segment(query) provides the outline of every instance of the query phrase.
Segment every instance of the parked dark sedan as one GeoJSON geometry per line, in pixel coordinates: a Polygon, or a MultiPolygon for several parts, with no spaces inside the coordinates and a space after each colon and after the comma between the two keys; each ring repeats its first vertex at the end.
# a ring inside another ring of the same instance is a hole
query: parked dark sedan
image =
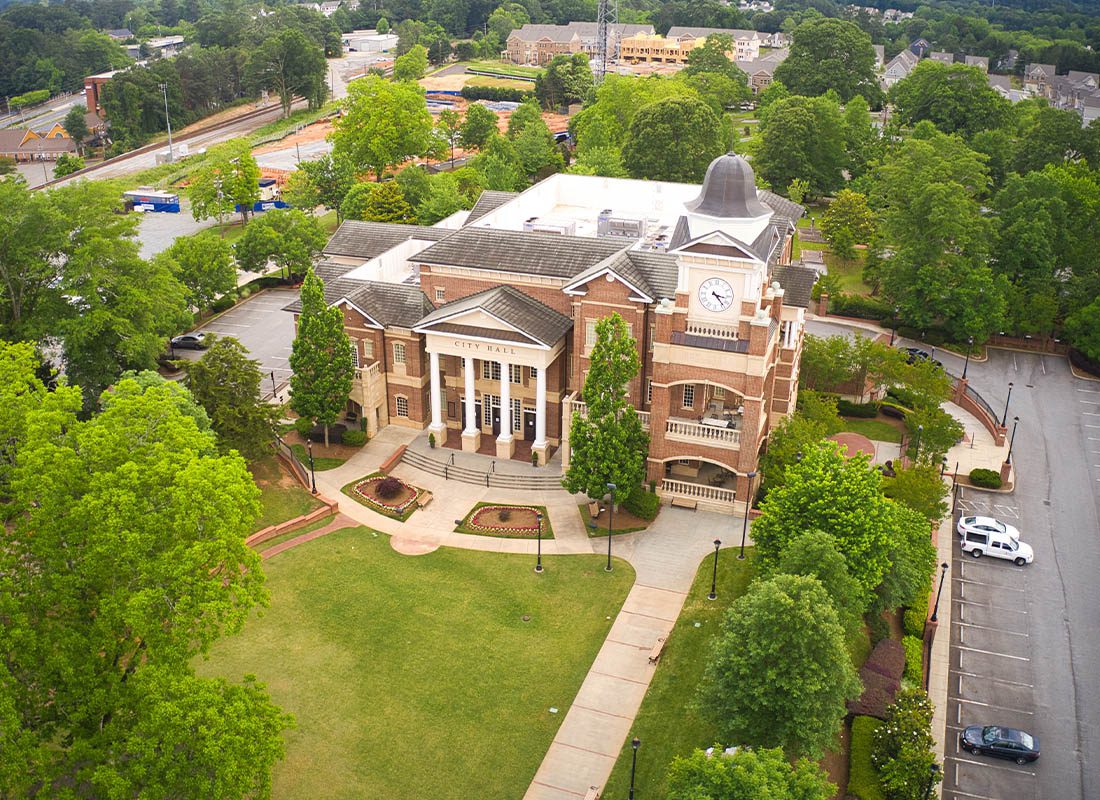
{"type": "Polygon", "coordinates": [[[998,726],[984,726],[976,725],[965,728],[960,737],[960,744],[963,749],[976,755],[989,755],[1016,761],[1019,765],[1035,761],[1040,755],[1038,738],[1022,730],[998,726]]]}
{"type": "Polygon", "coordinates": [[[934,358],[932,354],[922,349],[915,347],[909,347],[904,349],[907,354],[907,363],[911,365],[921,361],[929,361],[942,368],[942,363],[934,358]]]}

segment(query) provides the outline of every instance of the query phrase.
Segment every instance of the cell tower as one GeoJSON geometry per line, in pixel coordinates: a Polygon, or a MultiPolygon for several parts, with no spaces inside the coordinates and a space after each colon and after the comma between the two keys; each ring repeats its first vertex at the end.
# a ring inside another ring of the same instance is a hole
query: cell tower
{"type": "Polygon", "coordinates": [[[618,23],[618,0],[599,0],[597,14],[597,48],[596,52],[598,64],[594,79],[597,86],[601,83],[606,73],[609,58],[617,58],[619,49],[618,32],[616,32],[613,48],[609,49],[610,32],[618,23]]]}

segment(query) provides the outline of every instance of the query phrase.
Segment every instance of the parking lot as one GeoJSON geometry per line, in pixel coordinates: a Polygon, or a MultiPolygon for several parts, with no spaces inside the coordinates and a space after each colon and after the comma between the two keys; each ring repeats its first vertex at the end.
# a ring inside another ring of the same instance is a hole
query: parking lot
{"type": "MultiPolygon", "coordinates": [[[[220,316],[197,328],[207,333],[235,337],[244,345],[259,364],[265,378],[261,385],[261,396],[270,397],[272,392],[272,375],[277,393],[284,396],[290,376],[289,359],[294,332],[293,315],[282,310],[299,296],[297,289],[269,289],[251,297],[220,316]]],[[[176,350],[177,357],[197,360],[203,352],[192,350],[176,350]]]]}
{"type": "MultiPolygon", "coordinates": [[[[1030,637],[1029,576],[1037,564],[1019,567],[1008,561],[987,556],[977,560],[962,552],[956,541],[950,567],[953,595],[947,717],[947,742],[943,796],[947,800],[1003,800],[1007,798],[1036,798],[1040,796],[1037,772],[1043,760],[1025,765],[986,756],[974,756],[959,747],[958,736],[967,725],[998,725],[1023,729],[1043,739],[1043,719],[1036,714],[1030,637]]],[[[1013,525],[1019,525],[1019,510],[1011,496],[977,491],[968,487],[960,487],[955,517],[973,515],[991,516],[1013,525]]]]}

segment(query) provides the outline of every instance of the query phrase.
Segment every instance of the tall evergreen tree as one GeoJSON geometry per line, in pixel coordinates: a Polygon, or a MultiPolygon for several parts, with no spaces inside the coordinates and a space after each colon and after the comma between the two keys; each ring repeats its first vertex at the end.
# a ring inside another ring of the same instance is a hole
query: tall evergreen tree
{"type": "Polygon", "coordinates": [[[329,443],[329,428],[346,405],[354,372],[350,342],[343,328],[343,316],[339,308],[329,306],[325,303],[323,283],[310,268],[301,287],[301,313],[298,320],[298,332],[293,342],[290,363],[293,374],[290,381],[291,407],[299,416],[312,419],[324,426],[326,448],[329,443]]]}
{"type": "Polygon", "coordinates": [[[571,492],[583,492],[590,497],[603,497],[607,492],[607,484],[612,483],[617,487],[616,497],[624,498],[644,480],[648,438],[635,409],[627,400],[626,391],[641,366],[637,346],[621,316],[615,313],[596,323],[596,339],[590,358],[590,366],[581,395],[588,408],[585,415],[574,414],[570,434],[570,465],[562,484],[571,492]]]}

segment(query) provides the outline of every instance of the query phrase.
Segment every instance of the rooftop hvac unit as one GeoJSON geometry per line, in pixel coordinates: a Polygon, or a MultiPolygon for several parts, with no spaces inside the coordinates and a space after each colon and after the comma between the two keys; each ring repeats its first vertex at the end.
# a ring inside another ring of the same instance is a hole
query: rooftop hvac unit
{"type": "Polygon", "coordinates": [[[574,221],[558,219],[532,217],[524,222],[523,229],[526,232],[537,232],[571,236],[575,234],[576,225],[574,221]]]}
{"type": "Polygon", "coordinates": [[[643,219],[613,216],[608,209],[599,214],[597,221],[597,236],[606,237],[637,239],[644,238],[646,231],[646,221],[643,219]]]}

